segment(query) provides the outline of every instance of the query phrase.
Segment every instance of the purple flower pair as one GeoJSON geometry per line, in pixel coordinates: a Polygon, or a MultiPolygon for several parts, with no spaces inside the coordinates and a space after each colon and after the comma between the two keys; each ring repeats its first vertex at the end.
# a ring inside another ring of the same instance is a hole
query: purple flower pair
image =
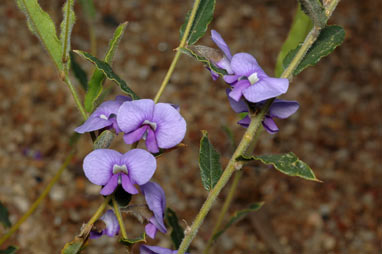
{"type": "MultiPolygon", "coordinates": [[[[277,133],[279,130],[276,124],[272,118],[278,118],[283,119],[287,118],[293,114],[298,110],[299,106],[298,102],[294,101],[289,101],[285,100],[275,99],[270,108],[262,123],[264,127],[268,133],[273,134],[277,133]]],[[[238,102],[229,97],[229,101],[232,108],[236,113],[240,113],[249,112],[247,103],[242,99],[238,101],[238,102]]],[[[237,123],[244,127],[248,127],[250,123],[250,119],[248,115],[237,123]]],[[[254,105],[260,107],[266,102],[260,102],[254,105]]]]}
{"type": "Polygon", "coordinates": [[[102,103],[91,115],[87,121],[82,125],[75,129],[76,132],[81,133],[93,131],[108,127],[109,128],[113,127],[118,134],[121,130],[125,133],[124,140],[127,144],[133,144],[141,139],[145,139],[147,149],[152,153],[158,153],[160,148],[165,149],[172,148],[181,142],[185,136],[186,128],[186,123],[184,119],[180,114],[177,107],[166,103],[161,103],[155,104],[153,100],[145,99],[131,101],[131,99],[123,96],[118,96],[115,100],[102,103]]]}
{"type": "Polygon", "coordinates": [[[90,239],[95,239],[101,237],[102,235],[106,235],[110,237],[113,237],[118,234],[120,229],[118,221],[115,214],[114,214],[113,210],[110,209],[103,215],[98,219],[101,221],[105,224],[105,227],[99,230],[100,231],[92,230],[90,233],[90,239]]]}
{"type": "MultiPolygon", "coordinates": [[[[254,57],[247,53],[238,53],[232,56],[232,55],[228,46],[219,33],[214,30],[211,31],[212,39],[216,45],[221,49],[225,56],[219,61],[215,63],[219,68],[226,70],[228,74],[223,77],[226,82],[231,85],[232,89],[229,93],[229,97],[238,102],[243,96],[248,102],[257,103],[268,99],[273,98],[285,93],[288,89],[289,83],[288,79],[282,78],[273,78],[268,76],[259,65],[254,57]]],[[[214,78],[214,73],[212,73],[212,74],[214,78]]]]}

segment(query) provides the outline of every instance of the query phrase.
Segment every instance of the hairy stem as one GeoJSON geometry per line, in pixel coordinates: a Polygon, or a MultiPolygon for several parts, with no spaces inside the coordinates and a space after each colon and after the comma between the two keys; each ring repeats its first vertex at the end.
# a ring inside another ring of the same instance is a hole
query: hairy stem
{"type": "Polygon", "coordinates": [[[122,216],[120,212],[120,210],[118,204],[115,199],[114,195],[113,194],[112,200],[114,211],[118,221],[120,228],[122,236],[123,239],[127,239],[128,237],[126,232],[125,227],[122,216]]]}
{"type": "Polygon", "coordinates": [[[58,181],[61,175],[66,168],[70,162],[74,154],[74,149],[73,149],[66,158],[64,162],[55,175],[50,181],[47,186],[43,191],[41,194],[28,210],[11,228],[5,235],[0,238],[0,246],[16,231],[17,231],[21,224],[27,220],[33,213],[42,201],[47,195],[56,182],[58,181]]]}
{"type": "MultiPolygon", "coordinates": [[[[275,98],[268,100],[259,113],[255,115],[251,115],[251,122],[243,137],[225,169],[221,177],[209,194],[208,197],[197,215],[190,229],[185,236],[182,241],[177,254],[183,254],[185,253],[196,234],[217,197],[232,175],[235,170],[239,170],[243,166],[243,162],[237,162],[236,159],[239,155],[243,155],[247,152],[249,147],[254,147],[251,143],[257,132],[265,115],[269,109],[275,98]]],[[[286,68],[280,78],[286,78],[291,79],[294,71],[318,36],[320,31],[319,28],[314,27],[310,33],[307,36],[301,47],[295,56],[290,65],[286,68]]],[[[328,8],[326,13],[329,18],[340,0],[333,0],[328,4],[328,8]]]]}
{"type": "MultiPolygon", "coordinates": [[[[161,84],[160,88],[157,93],[154,99],[154,102],[157,103],[168,83],[174,71],[176,65],[179,59],[181,53],[180,50],[177,50],[175,55],[167,72],[164,79],[161,84]]],[[[196,15],[196,12],[200,2],[200,0],[195,0],[186,28],[178,48],[181,48],[185,46],[187,38],[189,34],[194,20],[196,15]]]]}
{"type": "Polygon", "coordinates": [[[65,73],[64,76],[63,80],[68,86],[72,95],[78,110],[79,110],[81,114],[85,121],[86,119],[87,121],[88,116],[80,100],[76,90],[75,89],[71,82],[69,78],[68,73],[65,73]]]}

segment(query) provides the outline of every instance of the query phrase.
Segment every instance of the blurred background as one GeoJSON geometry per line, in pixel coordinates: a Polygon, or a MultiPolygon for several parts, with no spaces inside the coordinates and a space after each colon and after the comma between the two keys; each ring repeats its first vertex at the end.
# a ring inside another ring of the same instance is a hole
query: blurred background
{"type": "MultiPolygon", "coordinates": [[[[341,1],[328,24],[342,25],[346,31],[345,42],[330,55],[295,78],[284,98],[299,101],[300,110],[292,118],[276,121],[281,131],[274,136],[263,132],[255,154],[293,152],[311,166],[322,184],[286,176],[271,168],[258,164],[246,167],[229,214],[246,207],[252,202],[265,201],[264,207],[233,226],[216,242],[213,253],[239,254],[244,253],[348,253],[381,253],[382,229],[382,123],[381,50],[382,34],[380,1],[341,1]]],[[[29,207],[57,171],[70,150],[69,139],[75,127],[81,123],[81,117],[65,84],[61,82],[51,60],[27,27],[24,15],[18,10],[14,1],[2,1],[0,8],[0,135],[0,200],[9,209],[11,222],[15,223],[29,207]]],[[[230,109],[225,92],[225,84],[220,80],[213,82],[204,67],[187,56],[182,56],[170,83],[160,101],[179,104],[188,126],[185,142],[187,146],[160,157],[154,179],[164,187],[167,197],[167,205],[176,211],[182,226],[190,225],[208,194],[202,187],[198,165],[200,130],[207,130],[211,141],[222,155],[221,161],[224,167],[231,155],[230,145],[222,126],[230,126],[237,142],[245,130],[236,124],[240,117],[230,109]]],[[[113,63],[114,70],[143,98],[153,98],[174,55],[173,49],[178,45],[179,29],[186,13],[192,7],[192,1],[115,0],[111,1],[96,1],[95,33],[97,45],[97,57],[102,58],[116,26],[125,21],[130,21],[113,63]]],[[[19,253],[56,253],[79,232],[81,225],[89,219],[102,201],[98,187],[87,181],[82,172],[82,159],[92,148],[91,139],[85,134],[78,143],[78,151],[69,167],[46,199],[35,212],[7,242],[20,247],[19,253]]],[[[245,51],[255,56],[266,72],[272,75],[279,50],[288,33],[296,7],[296,1],[254,0],[217,1],[215,17],[209,28],[219,31],[234,53],[245,51]]],[[[226,187],[192,244],[191,253],[202,253],[227,192],[226,187]]],[[[77,21],[73,30],[72,48],[90,51],[88,24],[80,6],[76,3],[77,21]]],[[[117,253],[122,250],[115,239],[104,237],[96,241],[91,241],[85,253],[117,253]]],[[[40,4],[52,16],[58,25],[61,20],[61,7],[64,1],[39,0],[40,4]]],[[[136,236],[143,231],[143,226],[130,217],[126,221],[128,235],[136,236]]],[[[148,243],[171,248],[170,236],[158,233],[159,239],[148,243]]],[[[128,150],[120,135],[111,147],[122,152],[128,150]]],[[[110,100],[120,92],[112,82],[106,82],[110,100]]],[[[198,44],[214,46],[208,33],[198,44]]],[[[76,60],[90,73],[93,67],[81,59],[76,60]]],[[[73,78],[82,96],[83,91],[73,78]]],[[[0,225],[0,235],[6,231],[0,225]]],[[[133,202],[144,202],[136,197],[133,202]]]]}

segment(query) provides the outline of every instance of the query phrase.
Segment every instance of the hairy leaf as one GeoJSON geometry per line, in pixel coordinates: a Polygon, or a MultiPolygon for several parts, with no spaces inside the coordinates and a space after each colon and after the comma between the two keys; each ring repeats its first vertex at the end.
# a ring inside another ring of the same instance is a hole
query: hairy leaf
{"type": "Polygon", "coordinates": [[[310,167],[304,162],[299,159],[293,152],[288,152],[290,153],[283,154],[265,155],[248,157],[240,156],[235,160],[240,161],[247,161],[258,160],[265,164],[272,165],[279,171],[290,176],[295,176],[303,178],[309,180],[321,182],[321,181],[317,179],[314,173],[310,167]]]}
{"type": "MultiPolygon", "coordinates": [[[[190,32],[186,40],[187,44],[190,45],[194,44],[201,38],[202,38],[207,30],[209,24],[212,20],[215,7],[215,0],[201,0],[199,4],[198,8],[196,12],[196,15],[191,27],[190,32]]],[[[190,10],[186,16],[185,22],[183,24],[180,29],[180,40],[181,40],[185,31],[191,12],[190,10]]]]}
{"type": "Polygon", "coordinates": [[[0,250],[0,254],[15,254],[17,250],[17,247],[13,246],[8,246],[6,249],[2,250],[0,250]]]}
{"type": "MultiPolygon", "coordinates": [[[[293,73],[295,75],[297,75],[306,68],[314,65],[322,58],[330,54],[337,46],[341,45],[344,40],[345,36],[345,32],[343,28],[336,25],[331,25],[333,26],[328,26],[323,29],[320,34],[316,41],[309,50],[293,73]]],[[[300,48],[299,45],[297,48],[289,52],[285,58],[283,62],[284,68],[285,68],[289,65],[296,54],[300,48]]]]}
{"type": "Polygon", "coordinates": [[[199,165],[201,173],[201,177],[204,188],[209,191],[215,186],[219,179],[222,173],[222,170],[220,162],[220,156],[208,139],[208,135],[207,131],[202,131],[202,137],[200,143],[199,161],[199,165]]]}
{"type": "MultiPolygon", "coordinates": [[[[105,75],[102,70],[96,68],[88,84],[88,90],[85,96],[84,104],[85,108],[88,112],[92,112],[94,110],[95,104],[102,92],[103,87],[103,83],[105,79],[105,75]]],[[[117,27],[111,40],[110,39],[108,50],[103,61],[110,65],[111,65],[114,56],[124,32],[128,22],[124,22],[117,27]]]]}
{"type": "Polygon", "coordinates": [[[309,16],[315,25],[316,26],[322,28],[326,25],[328,18],[325,13],[325,10],[320,0],[299,0],[303,12],[309,16]]]}
{"type": "Polygon", "coordinates": [[[6,228],[7,228],[11,227],[11,223],[9,219],[9,213],[6,207],[0,202],[0,223],[6,228]]]}
{"type": "Polygon", "coordinates": [[[146,235],[144,232],[141,236],[134,238],[128,238],[126,239],[122,238],[118,241],[124,245],[129,246],[131,246],[137,243],[144,242],[142,243],[146,243],[146,235]]]}
{"type": "Polygon", "coordinates": [[[75,0],[67,0],[62,9],[63,15],[63,20],[60,26],[61,30],[60,36],[60,40],[62,45],[63,51],[62,61],[65,63],[68,62],[69,58],[69,54],[71,45],[71,37],[72,29],[74,25],[76,19],[75,14],[73,9],[74,1],[75,0]]]}
{"type": "Polygon", "coordinates": [[[214,235],[212,237],[213,240],[216,241],[216,239],[222,235],[227,229],[235,223],[242,219],[248,214],[250,213],[258,210],[263,206],[264,202],[258,202],[260,203],[255,203],[250,205],[247,209],[245,209],[235,212],[233,216],[231,216],[227,224],[219,231],[214,235]]]}
{"type": "Polygon", "coordinates": [[[82,68],[77,62],[75,59],[75,56],[73,52],[70,52],[70,58],[71,70],[72,70],[75,77],[79,82],[82,88],[86,91],[87,89],[88,78],[86,73],[82,68]]]}
{"type": "Polygon", "coordinates": [[[178,219],[175,212],[169,208],[167,208],[165,214],[165,219],[168,225],[172,228],[171,235],[172,242],[174,243],[175,249],[178,249],[184,237],[184,232],[183,228],[179,225],[178,219]]]}
{"type": "Polygon", "coordinates": [[[127,85],[125,81],[121,79],[118,75],[114,73],[110,65],[105,62],[100,60],[86,52],[78,50],[73,51],[95,65],[98,70],[102,71],[102,72],[108,79],[113,81],[120,87],[122,91],[129,95],[132,99],[139,99],[139,98],[127,85]]]}
{"type": "Polygon", "coordinates": [[[57,37],[56,29],[54,23],[50,17],[46,12],[42,10],[37,0],[17,0],[17,5],[26,16],[29,29],[39,38],[45,49],[46,49],[53,60],[56,66],[59,71],[63,70],[62,55],[63,50],[60,41],[57,37]]]}
{"type": "Polygon", "coordinates": [[[192,57],[198,61],[204,64],[205,66],[206,67],[213,71],[222,77],[223,76],[227,74],[227,73],[225,70],[218,67],[210,60],[207,57],[203,56],[189,48],[179,48],[178,50],[187,55],[192,57]]]}
{"type": "Polygon", "coordinates": [[[283,61],[286,55],[292,50],[296,48],[299,44],[303,42],[305,38],[314,25],[311,20],[301,9],[301,7],[299,3],[290,31],[286,40],[282,46],[278,56],[275,71],[275,76],[279,78],[284,70],[283,65],[283,61]]]}

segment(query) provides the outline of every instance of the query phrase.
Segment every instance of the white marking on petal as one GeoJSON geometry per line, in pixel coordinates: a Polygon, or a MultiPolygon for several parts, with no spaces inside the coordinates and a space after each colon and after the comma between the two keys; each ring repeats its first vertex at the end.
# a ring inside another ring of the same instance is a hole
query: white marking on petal
{"type": "Polygon", "coordinates": [[[250,80],[251,85],[252,85],[259,81],[259,79],[257,74],[256,72],[252,74],[248,77],[249,82],[250,80]]]}
{"type": "Polygon", "coordinates": [[[102,114],[98,117],[105,120],[108,120],[108,117],[106,115],[102,114]]]}
{"type": "Polygon", "coordinates": [[[120,165],[116,164],[113,167],[113,174],[117,174],[121,172],[126,173],[124,174],[128,174],[128,171],[126,165],[122,164],[124,165],[120,165]]]}
{"type": "Polygon", "coordinates": [[[157,123],[149,121],[150,120],[146,120],[142,123],[148,125],[152,128],[151,129],[155,131],[157,128],[157,123]]]}

